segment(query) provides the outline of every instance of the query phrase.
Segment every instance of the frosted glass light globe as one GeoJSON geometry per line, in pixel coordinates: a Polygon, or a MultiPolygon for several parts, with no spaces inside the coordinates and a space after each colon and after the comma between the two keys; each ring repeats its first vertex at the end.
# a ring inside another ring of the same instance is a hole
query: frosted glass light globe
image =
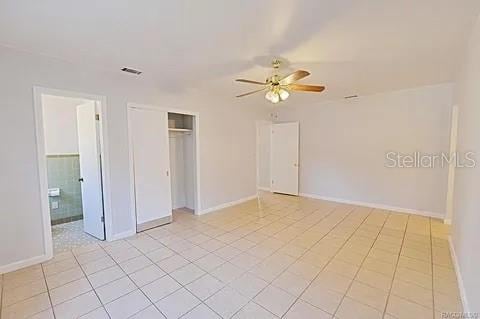
{"type": "Polygon", "coordinates": [[[284,89],[280,89],[279,91],[279,95],[281,100],[284,101],[289,97],[289,93],[288,91],[284,89]]]}
{"type": "Polygon", "coordinates": [[[265,96],[266,99],[272,102],[273,96],[276,94],[272,91],[268,91],[265,96]]]}
{"type": "Polygon", "coordinates": [[[272,98],[270,101],[275,104],[279,102],[280,102],[280,97],[278,93],[273,93],[272,98]]]}

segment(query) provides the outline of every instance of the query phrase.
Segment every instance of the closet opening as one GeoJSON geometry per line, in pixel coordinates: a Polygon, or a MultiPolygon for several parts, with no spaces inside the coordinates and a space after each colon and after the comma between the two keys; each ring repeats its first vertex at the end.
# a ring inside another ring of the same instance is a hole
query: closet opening
{"type": "Polygon", "coordinates": [[[197,202],[196,177],[196,133],[195,135],[196,126],[195,115],[169,112],[168,117],[170,171],[172,210],[176,213],[187,213],[196,214],[198,205],[197,202]]]}
{"type": "Polygon", "coordinates": [[[167,109],[153,106],[133,104],[128,104],[128,127],[130,158],[131,193],[131,211],[136,224],[136,232],[140,232],[156,227],[170,223],[174,220],[174,212],[178,217],[200,213],[200,205],[198,144],[199,114],[194,112],[167,109]]]}

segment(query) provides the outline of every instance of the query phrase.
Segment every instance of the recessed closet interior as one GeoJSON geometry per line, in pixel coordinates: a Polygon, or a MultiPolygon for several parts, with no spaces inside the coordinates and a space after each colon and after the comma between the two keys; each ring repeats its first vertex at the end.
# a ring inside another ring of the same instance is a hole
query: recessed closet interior
{"type": "Polygon", "coordinates": [[[196,131],[198,120],[197,115],[174,113],[155,107],[131,105],[128,110],[130,147],[131,177],[134,182],[131,189],[132,210],[135,214],[137,232],[163,225],[172,221],[172,211],[178,209],[193,213],[198,211],[196,167],[196,131]]]}
{"type": "Polygon", "coordinates": [[[173,209],[181,209],[194,212],[196,207],[195,188],[196,183],[195,178],[195,158],[196,146],[195,135],[195,121],[193,115],[174,113],[168,112],[169,141],[169,146],[170,162],[172,206],[173,209]]]}

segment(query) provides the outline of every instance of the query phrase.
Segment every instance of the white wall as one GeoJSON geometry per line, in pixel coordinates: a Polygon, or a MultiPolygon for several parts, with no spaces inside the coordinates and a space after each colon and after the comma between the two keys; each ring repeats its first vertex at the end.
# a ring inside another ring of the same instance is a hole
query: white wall
{"type": "Polygon", "coordinates": [[[266,109],[247,104],[249,100],[236,99],[230,94],[210,94],[211,90],[187,91],[167,93],[161,90],[155,82],[148,78],[148,71],[145,77],[137,77],[126,74],[94,70],[84,66],[78,67],[66,62],[0,47],[0,93],[2,97],[0,123],[0,134],[2,138],[2,154],[0,161],[0,199],[2,204],[0,210],[0,267],[44,254],[38,170],[36,155],[33,98],[33,85],[107,96],[107,120],[108,127],[113,224],[112,233],[116,235],[133,229],[130,207],[130,188],[127,125],[127,103],[132,102],[197,111],[200,115],[200,141],[201,209],[207,209],[228,202],[254,195],[256,191],[256,175],[255,120],[267,118],[266,109]]]}
{"type": "Polygon", "coordinates": [[[460,281],[463,285],[465,295],[469,308],[464,311],[480,312],[480,242],[479,238],[480,228],[480,165],[479,161],[480,147],[480,91],[479,87],[480,79],[480,19],[479,17],[472,34],[465,63],[460,78],[456,95],[459,109],[457,151],[461,153],[468,151],[476,152],[477,167],[473,168],[457,168],[455,174],[454,208],[452,224],[452,240],[458,263],[461,276],[460,281]]]}
{"type": "Polygon", "coordinates": [[[344,100],[324,103],[317,105],[295,105],[294,95],[289,101],[290,107],[278,107],[278,121],[300,121],[300,192],[317,196],[400,208],[435,214],[442,217],[445,212],[448,168],[427,169],[423,168],[386,168],[385,154],[391,150],[408,154],[417,151],[424,153],[437,153],[449,150],[449,134],[453,87],[450,83],[366,96],[353,100],[344,100]]]}
{"type": "Polygon", "coordinates": [[[257,124],[257,183],[259,188],[266,190],[270,189],[271,185],[270,170],[270,160],[271,162],[270,153],[271,129],[271,121],[258,121],[257,124]]]}
{"type": "Polygon", "coordinates": [[[45,139],[45,151],[47,155],[66,154],[78,154],[78,148],[77,115],[76,107],[86,101],[78,99],[47,95],[42,96],[43,115],[45,139]]]}

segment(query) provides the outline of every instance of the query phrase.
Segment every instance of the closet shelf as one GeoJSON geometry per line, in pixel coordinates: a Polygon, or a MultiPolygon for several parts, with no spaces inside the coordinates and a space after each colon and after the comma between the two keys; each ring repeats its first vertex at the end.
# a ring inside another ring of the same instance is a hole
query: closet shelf
{"type": "Polygon", "coordinates": [[[167,130],[174,132],[192,132],[192,130],[190,129],[174,128],[170,128],[167,130]]]}

